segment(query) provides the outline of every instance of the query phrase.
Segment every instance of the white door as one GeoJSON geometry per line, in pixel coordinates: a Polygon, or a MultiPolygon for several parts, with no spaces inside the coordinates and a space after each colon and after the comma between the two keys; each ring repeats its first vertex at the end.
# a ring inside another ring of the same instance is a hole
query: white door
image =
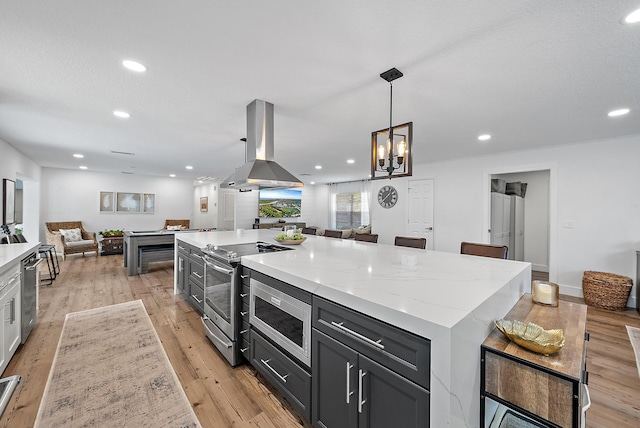
{"type": "Polygon", "coordinates": [[[427,249],[433,250],[434,246],[433,220],[434,202],[434,179],[426,179],[424,180],[411,180],[408,184],[408,219],[407,232],[409,236],[422,237],[427,238],[427,249]]]}
{"type": "Polygon", "coordinates": [[[235,230],[235,191],[230,192],[225,192],[223,196],[224,200],[223,217],[223,229],[228,230],[235,230]]]}

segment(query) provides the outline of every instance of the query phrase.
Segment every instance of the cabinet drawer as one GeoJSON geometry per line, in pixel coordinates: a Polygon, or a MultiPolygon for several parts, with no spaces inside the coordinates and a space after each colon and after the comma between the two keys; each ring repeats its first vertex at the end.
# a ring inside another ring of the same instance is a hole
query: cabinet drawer
{"type": "Polygon", "coordinates": [[[240,337],[245,341],[249,343],[250,341],[250,325],[247,321],[243,321],[241,325],[240,333],[240,337]]]}
{"type": "Polygon", "coordinates": [[[241,343],[240,352],[244,358],[248,361],[250,360],[250,342],[248,341],[242,340],[241,343]]]}
{"type": "Polygon", "coordinates": [[[347,345],[373,360],[425,388],[430,390],[430,341],[347,308],[314,296],[313,301],[313,327],[347,345]]]}
{"type": "Polygon", "coordinates": [[[251,270],[245,267],[242,267],[241,272],[241,278],[243,286],[246,285],[246,287],[249,287],[250,281],[250,274],[251,270]]]}
{"type": "Polygon", "coordinates": [[[204,265],[200,263],[192,257],[190,257],[189,267],[190,265],[189,274],[189,279],[194,282],[198,284],[202,287],[204,287],[204,265]]]}
{"type": "Polygon", "coordinates": [[[204,292],[202,287],[197,283],[193,281],[190,281],[189,302],[197,309],[200,314],[202,314],[204,310],[204,292]]]}
{"type": "Polygon", "coordinates": [[[272,385],[278,389],[297,410],[308,420],[310,419],[311,389],[311,375],[304,370],[265,339],[252,328],[250,346],[251,364],[267,378],[272,385]]]}

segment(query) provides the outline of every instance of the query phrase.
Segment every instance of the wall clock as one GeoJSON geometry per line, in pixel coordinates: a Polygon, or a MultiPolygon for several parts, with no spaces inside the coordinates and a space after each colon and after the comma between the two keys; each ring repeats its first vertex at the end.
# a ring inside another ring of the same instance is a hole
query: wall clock
{"type": "Polygon", "coordinates": [[[398,194],[396,189],[392,186],[384,186],[379,190],[377,199],[380,205],[384,208],[389,208],[393,207],[396,203],[398,199],[398,194]]]}

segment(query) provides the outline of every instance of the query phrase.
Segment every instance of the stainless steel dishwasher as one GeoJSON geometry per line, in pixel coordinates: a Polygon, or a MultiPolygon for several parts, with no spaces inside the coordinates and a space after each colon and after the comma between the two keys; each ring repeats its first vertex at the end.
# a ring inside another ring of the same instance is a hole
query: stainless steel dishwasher
{"type": "Polygon", "coordinates": [[[21,343],[24,344],[28,336],[35,325],[37,315],[36,296],[38,283],[37,276],[37,267],[41,260],[37,258],[37,254],[33,253],[22,260],[21,265],[22,270],[21,287],[21,343]]]}

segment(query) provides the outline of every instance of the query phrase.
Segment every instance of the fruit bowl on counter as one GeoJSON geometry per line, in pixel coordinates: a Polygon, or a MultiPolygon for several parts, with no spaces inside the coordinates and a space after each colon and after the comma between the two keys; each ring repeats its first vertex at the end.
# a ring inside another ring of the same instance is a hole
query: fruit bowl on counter
{"type": "Polygon", "coordinates": [[[306,237],[299,233],[293,234],[288,234],[284,233],[279,235],[274,238],[279,244],[288,245],[298,245],[305,241],[306,237]]]}

